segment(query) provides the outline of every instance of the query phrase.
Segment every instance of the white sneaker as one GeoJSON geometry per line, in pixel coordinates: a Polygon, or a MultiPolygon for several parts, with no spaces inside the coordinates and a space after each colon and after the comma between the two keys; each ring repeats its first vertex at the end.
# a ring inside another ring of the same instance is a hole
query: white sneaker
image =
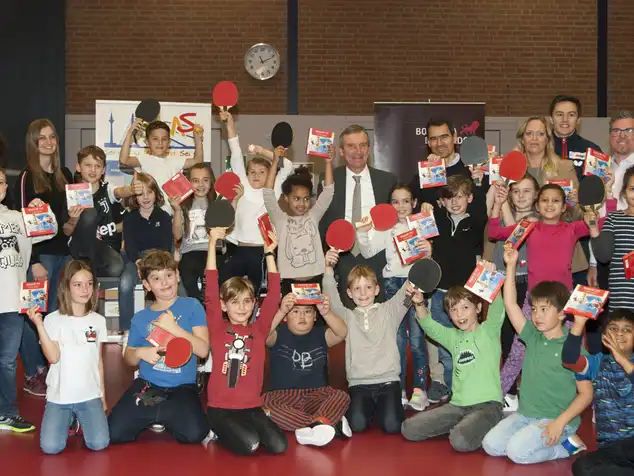
{"type": "Polygon", "coordinates": [[[129,330],[125,330],[127,331],[124,331],[120,341],[120,343],[122,346],[122,356],[125,356],[125,354],[128,344],[129,330]]]}
{"type": "Polygon", "coordinates": [[[518,396],[510,394],[506,394],[503,401],[504,408],[503,409],[503,413],[511,413],[516,412],[519,408],[519,400],[518,396]]]}
{"type": "Polygon", "coordinates": [[[402,393],[401,398],[401,402],[404,409],[407,408],[408,404],[408,400],[407,398],[406,391],[403,390],[402,393]]]}
{"type": "Polygon", "coordinates": [[[346,417],[344,416],[343,416],[340,422],[341,433],[342,433],[344,437],[349,438],[353,437],[352,436],[352,431],[348,421],[346,417]]]}
{"type": "Polygon", "coordinates": [[[422,411],[430,405],[426,392],[420,389],[414,389],[413,393],[411,398],[407,404],[410,408],[416,411],[422,411]]]}
{"type": "Polygon", "coordinates": [[[206,448],[207,448],[209,444],[210,443],[216,441],[218,438],[216,434],[211,430],[210,430],[208,434],[202,442],[201,442],[205,449],[206,448]]]}
{"type": "Polygon", "coordinates": [[[161,424],[153,424],[148,428],[152,431],[156,433],[161,433],[165,431],[165,426],[161,424]]]}
{"type": "Polygon", "coordinates": [[[303,445],[325,446],[332,441],[335,435],[335,428],[329,425],[320,424],[312,428],[308,427],[299,429],[295,431],[295,435],[298,442],[303,445]]]}

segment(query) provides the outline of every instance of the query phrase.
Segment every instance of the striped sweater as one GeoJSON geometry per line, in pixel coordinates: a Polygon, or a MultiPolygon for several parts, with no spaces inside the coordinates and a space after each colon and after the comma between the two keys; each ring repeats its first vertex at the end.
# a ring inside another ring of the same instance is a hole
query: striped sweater
{"type": "Polygon", "coordinates": [[[592,241],[593,252],[600,262],[610,262],[609,280],[610,298],[609,303],[610,309],[634,309],[634,280],[626,280],[623,260],[623,256],[634,250],[634,216],[627,215],[624,211],[617,211],[609,214],[605,220],[600,237],[592,241]]]}

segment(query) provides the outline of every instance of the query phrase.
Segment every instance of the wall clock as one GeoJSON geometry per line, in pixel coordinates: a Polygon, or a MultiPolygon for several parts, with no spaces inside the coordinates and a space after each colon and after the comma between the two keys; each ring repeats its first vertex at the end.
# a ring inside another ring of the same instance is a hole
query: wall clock
{"type": "Polygon", "coordinates": [[[254,78],[260,80],[267,80],[272,78],[279,71],[280,65],[280,56],[278,51],[273,46],[263,43],[259,43],[250,47],[247,51],[244,57],[244,65],[247,72],[254,78]]]}

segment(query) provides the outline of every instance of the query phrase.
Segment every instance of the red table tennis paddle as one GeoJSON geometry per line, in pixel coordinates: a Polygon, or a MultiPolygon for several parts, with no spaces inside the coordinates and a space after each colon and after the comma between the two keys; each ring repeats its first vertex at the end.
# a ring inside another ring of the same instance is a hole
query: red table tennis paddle
{"type": "Polygon", "coordinates": [[[215,183],[215,191],[220,195],[224,197],[229,200],[233,200],[237,194],[235,188],[241,183],[240,179],[238,175],[232,172],[225,172],[218,177],[215,183]]]}
{"type": "Polygon", "coordinates": [[[348,251],[353,248],[356,237],[355,234],[355,228],[351,223],[344,219],[338,219],[331,223],[326,232],[326,242],[330,247],[339,252],[343,252],[348,251]]]}
{"type": "MultiPolygon", "coordinates": [[[[370,211],[370,217],[373,227],[378,231],[385,231],[390,229],[398,223],[398,212],[391,204],[377,204],[370,211]]],[[[360,222],[355,224],[357,228],[365,225],[367,223],[360,222]]]]}
{"type": "Polygon", "coordinates": [[[222,81],[217,83],[212,92],[212,98],[213,104],[217,106],[222,111],[228,110],[237,104],[238,100],[238,90],[234,82],[228,81],[222,81]]]}
{"type": "MultiPolygon", "coordinates": [[[[441,267],[432,259],[428,258],[419,260],[413,264],[408,273],[408,280],[418,289],[424,293],[429,293],[435,290],[439,283],[442,275],[441,267]]],[[[412,300],[412,296],[407,296],[402,304],[406,307],[410,307],[412,300]]]]}
{"type": "Polygon", "coordinates": [[[527,167],[527,160],[525,155],[518,151],[513,151],[504,156],[500,166],[500,175],[503,179],[504,177],[507,187],[510,181],[516,182],[520,181],[526,173],[527,167]]]}
{"type": "Polygon", "coordinates": [[[190,360],[192,353],[192,347],[190,342],[184,338],[172,338],[167,344],[165,348],[158,351],[158,354],[164,356],[164,364],[169,368],[178,368],[184,366],[190,360]]]}

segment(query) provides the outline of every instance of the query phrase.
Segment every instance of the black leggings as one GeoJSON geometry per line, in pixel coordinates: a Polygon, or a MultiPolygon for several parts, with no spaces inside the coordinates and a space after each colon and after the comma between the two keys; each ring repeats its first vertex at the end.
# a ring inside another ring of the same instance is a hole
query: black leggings
{"type": "Polygon", "coordinates": [[[79,259],[84,258],[89,260],[97,277],[119,277],[123,273],[124,267],[124,261],[120,252],[115,250],[102,240],[97,239],[97,229],[99,217],[95,208],[83,209],[72,236],[70,247],[70,252],[74,259],[79,259]]]}
{"type": "Polygon", "coordinates": [[[189,252],[182,254],[180,263],[179,264],[179,272],[188,297],[192,297],[198,299],[202,304],[204,295],[204,285],[207,251],[189,251],[189,252]],[[202,290],[199,290],[198,283],[199,279],[203,282],[202,290]]]}
{"type": "Polygon", "coordinates": [[[261,443],[270,454],[280,454],[285,452],[288,446],[288,442],[285,434],[272,420],[267,417],[262,408],[238,409],[233,410],[209,407],[207,411],[207,416],[210,428],[218,436],[218,443],[235,453],[239,455],[249,455],[254,453],[261,443]]]}
{"type": "Polygon", "coordinates": [[[350,404],[347,414],[347,418],[351,427],[354,432],[362,432],[368,428],[375,416],[381,429],[388,434],[400,433],[401,425],[404,420],[404,412],[401,401],[401,392],[400,381],[387,383],[367,385],[356,385],[349,388],[350,404]]]}
{"type": "Polygon", "coordinates": [[[608,444],[593,452],[582,455],[572,464],[572,472],[574,476],[630,476],[634,474],[634,438],[630,438],[608,444]]]}
{"type": "Polygon", "coordinates": [[[180,443],[201,443],[210,431],[200,401],[196,385],[183,385],[168,389],[163,389],[167,395],[167,399],[152,406],[145,406],[140,402],[137,406],[135,394],[139,393],[148,382],[141,379],[135,379],[113,409],[108,419],[111,443],[122,443],[134,441],[138,435],[154,423],[163,424],[168,432],[180,443]]]}

